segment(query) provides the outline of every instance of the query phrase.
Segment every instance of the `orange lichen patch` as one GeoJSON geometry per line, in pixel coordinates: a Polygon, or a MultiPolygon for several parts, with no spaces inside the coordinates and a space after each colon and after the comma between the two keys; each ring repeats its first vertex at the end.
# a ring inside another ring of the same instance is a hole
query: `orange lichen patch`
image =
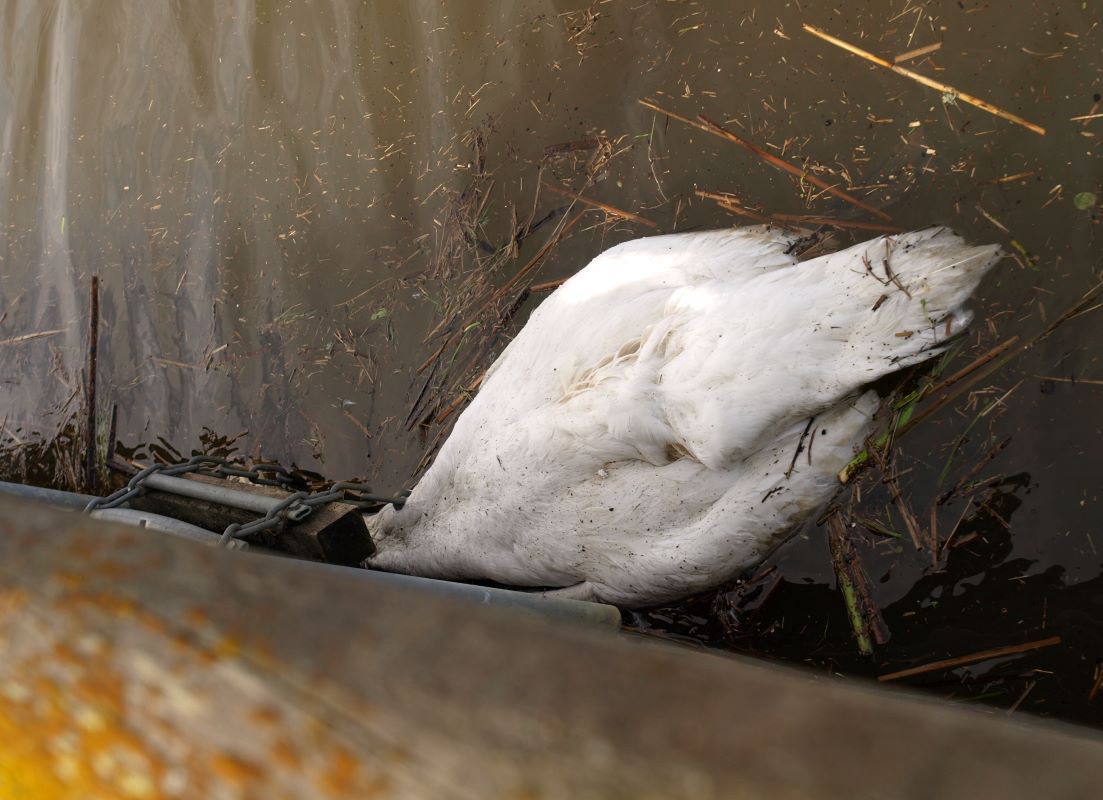
{"type": "Polygon", "coordinates": [[[210,619],[206,611],[200,607],[195,607],[186,611],[183,616],[183,621],[189,625],[197,627],[205,625],[209,623],[210,619]]]}
{"type": "Polygon", "coordinates": [[[241,757],[225,753],[214,754],[209,763],[210,768],[213,773],[228,782],[240,785],[255,783],[259,784],[265,776],[265,771],[260,765],[241,757]]]}
{"type": "MultiPolygon", "coordinates": [[[[40,673],[51,665],[51,660],[30,659],[24,662],[4,665],[13,673],[31,679],[32,692],[0,692],[0,797],[25,797],[46,800],[65,797],[144,800],[158,797],[157,785],[163,769],[158,753],[123,722],[124,681],[107,663],[92,661],[80,669],[76,678],[55,681],[40,673]]],[[[64,653],[66,648],[52,647],[49,654],[64,653]]]]}
{"type": "MultiPolygon", "coordinates": [[[[171,636],[174,630],[174,625],[143,606],[133,599],[116,595],[106,591],[81,591],[66,595],[57,605],[57,614],[63,615],[76,610],[101,612],[114,619],[119,617],[135,620],[151,631],[162,636],[171,636]]],[[[115,623],[111,622],[111,627],[115,627],[115,623]]]]}
{"type": "Polygon", "coordinates": [[[294,745],[286,739],[280,738],[271,748],[270,753],[271,757],[275,763],[289,770],[300,771],[302,764],[302,760],[294,745]]]}
{"type": "Polygon", "coordinates": [[[320,789],[331,797],[369,797],[381,795],[389,788],[389,781],[381,776],[371,780],[365,776],[358,761],[353,754],[339,745],[335,745],[329,757],[326,769],[319,782],[320,789]]]}
{"type": "Polygon", "coordinates": [[[96,577],[122,578],[132,574],[138,571],[135,565],[127,562],[122,562],[110,560],[102,560],[95,565],[96,577]]]}
{"type": "Polygon", "coordinates": [[[129,550],[145,543],[145,538],[150,534],[144,533],[131,532],[137,530],[133,528],[128,529],[125,526],[116,528],[113,534],[113,544],[118,546],[120,550],[129,550]]]}
{"type": "Polygon", "coordinates": [[[69,590],[73,590],[82,586],[86,580],[85,575],[81,573],[63,570],[56,570],[50,578],[64,589],[69,590]]]}
{"type": "Polygon", "coordinates": [[[151,571],[165,569],[173,560],[169,558],[167,553],[158,551],[151,551],[140,559],[142,560],[135,562],[135,567],[143,571],[151,571]]]}
{"type": "MultiPolygon", "coordinates": [[[[206,656],[208,662],[214,660],[218,655],[212,651],[203,653],[208,649],[196,639],[188,628],[181,628],[175,624],[162,618],[130,599],[99,592],[79,592],[65,597],[59,604],[57,613],[60,617],[76,611],[91,612],[93,621],[99,613],[111,618],[106,623],[109,628],[117,627],[116,619],[123,618],[138,622],[148,631],[183,650],[206,656]]],[[[86,629],[90,627],[90,623],[86,621],[81,624],[86,629]]]]}
{"type": "Polygon", "coordinates": [[[78,561],[83,562],[97,555],[99,548],[94,539],[90,537],[85,538],[79,537],[75,537],[69,539],[64,548],[67,555],[78,561]]]}
{"type": "Polygon", "coordinates": [[[40,700],[52,703],[64,698],[64,693],[53,679],[45,675],[38,674],[31,676],[31,683],[34,693],[40,700]]]}
{"type": "Polygon", "coordinates": [[[219,638],[214,645],[213,650],[214,654],[220,658],[225,659],[231,659],[241,654],[243,648],[241,641],[234,637],[226,635],[219,638]]]}
{"type": "Polygon", "coordinates": [[[273,658],[255,655],[252,638],[224,635],[209,620],[202,631],[178,618],[163,618],[131,599],[115,596],[110,589],[92,591],[94,580],[50,603],[31,601],[15,621],[0,631],[0,798],[140,800],[213,796],[216,786],[227,796],[276,800],[282,795],[303,796],[303,786],[327,798],[372,797],[387,793],[390,781],[356,760],[355,748],[335,746],[331,728],[310,709],[287,703],[264,680],[222,683],[223,671],[205,668],[213,661],[258,678],[280,666],[273,658]],[[227,719],[242,737],[233,751],[220,753],[227,719]]]}
{"type": "Polygon", "coordinates": [[[26,605],[28,597],[25,590],[17,588],[6,588],[0,588],[0,617],[12,614],[17,613],[26,605]]]}
{"type": "Polygon", "coordinates": [[[82,663],[84,658],[65,642],[55,642],[51,650],[53,658],[59,661],[67,663],[82,663]]]}
{"type": "MultiPolygon", "coordinates": [[[[132,599],[104,592],[79,592],[67,596],[62,600],[60,611],[63,612],[68,609],[82,608],[90,608],[108,613],[109,615],[132,617],[138,614],[143,609],[132,599]]],[[[84,582],[83,576],[78,580],[78,585],[84,582]]]]}
{"type": "Polygon", "coordinates": [[[253,720],[261,724],[272,726],[277,725],[281,719],[281,715],[276,709],[266,706],[260,706],[252,710],[250,715],[253,720]]]}

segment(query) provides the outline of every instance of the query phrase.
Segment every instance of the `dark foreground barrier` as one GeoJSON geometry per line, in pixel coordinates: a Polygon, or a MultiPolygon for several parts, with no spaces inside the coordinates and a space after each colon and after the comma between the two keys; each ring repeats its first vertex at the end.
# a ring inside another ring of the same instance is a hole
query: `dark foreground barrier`
{"type": "Polygon", "coordinates": [[[447,798],[779,798],[1076,798],[1094,795],[1103,783],[1103,746],[1083,730],[1023,723],[777,668],[550,622],[465,601],[303,568],[292,561],[224,551],[7,500],[0,505],[0,783],[6,797],[447,798]]]}

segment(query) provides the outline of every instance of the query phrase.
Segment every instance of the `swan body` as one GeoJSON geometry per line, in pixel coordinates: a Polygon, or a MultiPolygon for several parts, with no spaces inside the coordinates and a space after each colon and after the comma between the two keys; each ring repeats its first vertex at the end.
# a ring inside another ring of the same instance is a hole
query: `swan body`
{"type": "Polygon", "coordinates": [[[758,561],[835,492],[837,474],[869,432],[879,399],[864,387],[890,372],[929,359],[968,324],[971,315],[962,305],[1001,254],[997,246],[971,247],[944,227],[880,238],[798,264],[790,252],[798,236],[765,226],[649,237],[627,242],[605,251],[548,297],[493,365],[478,393],[401,511],[389,506],[368,522],[378,549],[369,567],[449,579],[490,580],[508,585],[559,589],[564,595],[636,607],[670,601],[719,585],[758,561]],[[807,451],[793,459],[804,436],[807,451]]]}

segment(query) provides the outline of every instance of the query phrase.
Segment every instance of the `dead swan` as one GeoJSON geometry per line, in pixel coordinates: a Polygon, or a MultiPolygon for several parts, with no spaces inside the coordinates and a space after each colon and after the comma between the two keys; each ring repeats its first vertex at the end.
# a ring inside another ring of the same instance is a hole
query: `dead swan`
{"type": "Polygon", "coordinates": [[[833,494],[838,473],[867,434],[878,402],[868,383],[935,355],[972,317],[962,306],[1001,253],[997,246],[970,247],[945,227],[881,238],[799,264],[788,252],[798,236],[763,226],[651,237],[619,244],[596,258],[542,303],[490,370],[482,387],[401,511],[389,506],[368,522],[378,550],[369,567],[447,579],[486,579],[513,586],[556,587],[561,595],[637,607],[670,601],[719,585],[756,562],[833,494]],[[798,441],[812,416],[816,425],[809,463],[803,455],[785,477],[798,441]]]}

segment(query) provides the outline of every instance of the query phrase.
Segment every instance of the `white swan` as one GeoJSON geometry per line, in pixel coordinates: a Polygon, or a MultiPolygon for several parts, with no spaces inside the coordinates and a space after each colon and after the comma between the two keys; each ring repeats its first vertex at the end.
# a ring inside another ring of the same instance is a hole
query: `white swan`
{"type": "Polygon", "coordinates": [[[389,506],[368,521],[379,551],[367,563],[374,568],[449,579],[486,579],[513,586],[562,587],[560,594],[635,607],[670,601],[720,584],[761,559],[836,489],[836,475],[868,433],[879,399],[864,387],[879,377],[934,356],[972,318],[962,305],[1000,255],[998,246],[970,247],[944,227],[881,238],[801,263],[788,253],[799,236],[764,226],[652,237],[623,243],[602,254],[545,300],[488,372],[485,382],[401,511],[389,506]],[[802,435],[814,416],[806,452],[787,474],[802,435]]]}

